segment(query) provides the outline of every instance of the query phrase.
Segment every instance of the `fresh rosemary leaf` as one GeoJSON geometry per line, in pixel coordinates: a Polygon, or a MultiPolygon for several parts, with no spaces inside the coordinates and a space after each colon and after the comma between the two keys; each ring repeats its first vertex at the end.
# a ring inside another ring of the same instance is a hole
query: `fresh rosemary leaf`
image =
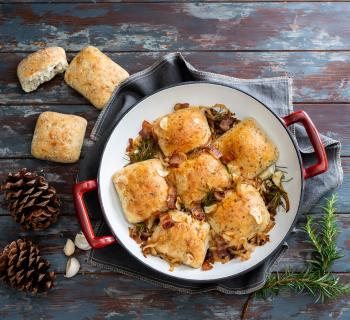
{"type": "Polygon", "coordinates": [[[342,284],[336,276],[328,271],[334,262],[342,257],[341,253],[336,249],[336,238],[338,234],[338,230],[336,222],[335,207],[337,198],[334,194],[331,198],[327,199],[327,205],[323,208],[324,214],[321,220],[319,228],[317,228],[314,219],[310,216],[307,217],[307,222],[303,229],[307,234],[309,243],[313,246],[313,259],[307,261],[308,265],[307,269],[301,273],[297,273],[287,270],[283,273],[270,275],[263,288],[258,291],[257,295],[265,298],[269,296],[278,294],[279,289],[286,288],[298,293],[306,291],[315,297],[317,301],[323,301],[326,299],[334,299],[342,295],[350,293],[350,286],[347,284],[342,284]]]}
{"type": "Polygon", "coordinates": [[[271,180],[273,179],[268,179],[262,182],[264,183],[260,189],[260,192],[264,201],[269,212],[274,215],[276,214],[278,209],[281,207],[287,212],[289,211],[290,207],[289,198],[287,193],[282,186],[278,186],[271,180]]]}
{"type": "Polygon", "coordinates": [[[210,190],[202,200],[201,203],[202,207],[207,207],[212,205],[218,202],[214,194],[214,190],[210,190]]]}
{"type": "Polygon", "coordinates": [[[134,163],[151,159],[155,157],[159,151],[159,148],[157,142],[156,142],[152,139],[141,139],[141,140],[136,147],[127,153],[130,163],[134,163]]]}
{"type": "Polygon", "coordinates": [[[327,272],[331,266],[336,260],[340,259],[343,255],[337,250],[336,245],[336,238],[338,234],[338,230],[336,222],[336,211],[335,207],[337,199],[336,195],[333,195],[331,198],[327,199],[327,203],[325,207],[323,207],[324,214],[321,220],[319,228],[317,228],[313,218],[310,216],[307,217],[307,223],[303,229],[308,234],[309,242],[313,245],[314,249],[313,259],[308,261],[313,265],[315,269],[319,269],[320,272],[327,272]]]}
{"type": "Polygon", "coordinates": [[[345,294],[350,293],[350,287],[346,284],[342,284],[339,282],[339,278],[328,272],[321,274],[312,268],[308,268],[304,273],[295,273],[287,269],[283,274],[271,275],[262,289],[258,291],[257,295],[263,298],[266,298],[272,295],[277,295],[281,289],[289,289],[296,293],[308,292],[316,298],[316,302],[319,301],[324,302],[325,299],[334,299],[345,294]]]}

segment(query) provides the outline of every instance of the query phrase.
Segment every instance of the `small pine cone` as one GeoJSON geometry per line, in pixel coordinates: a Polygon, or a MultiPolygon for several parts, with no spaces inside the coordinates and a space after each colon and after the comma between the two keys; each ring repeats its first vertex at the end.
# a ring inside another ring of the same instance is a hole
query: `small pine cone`
{"type": "Polygon", "coordinates": [[[30,172],[24,168],[17,172],[9,173],[7,178],[1,187],[1,190],[5,192],[5,199],[8,203],[8,208],[11,214],[24,230],[37,230],[44,229],[56,222],[58,217],[60,204],[59,199],[56,193],[56,189],[48,184],[47,180],[43,177],[34,172],[30,172]]]}
{"type": "Polygon", "coordinates": [[[12,242],[4,248],[4,249],[0,254],[0,279],[11,287],[21,291],[27,292],[35,294],[45,292],[52,288],[54,285],[55,276],[54,272],[47,272],[50,267],[50,263],[40,255],[40,251],[36,245],[33,245],[31,241],[19,239],[12,242]]]}

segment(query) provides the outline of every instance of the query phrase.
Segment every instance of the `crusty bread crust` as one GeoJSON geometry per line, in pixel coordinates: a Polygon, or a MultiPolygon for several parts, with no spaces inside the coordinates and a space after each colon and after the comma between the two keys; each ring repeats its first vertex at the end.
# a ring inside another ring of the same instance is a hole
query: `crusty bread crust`
{"type": "Polygon", "coordinates": [[[114,186],[117,191],[120,198],[126,219],[131,223],[136,223],[144,221],[152,216],[153,213],[167,210],[168,185],[164,177],[160,176],[159,172],[164,170],[162,163],[159,159],[152,159],[144,161],[138,162],[125,167],[114,174],[112,178],[114,186]]]}
{"type": "Polygon", "coordinates": [[[79,160],[81,150],[84,139],[87,123],[86,119],[79,116],[46,111],[46,112],[41,113],[37,121],[31,147],[31,152],[34,157],[40,159],[63,163],[73,163],[79,160]]]}
{"type": "Polygon", "coordinates": [[[42,49],[29,55],[24,59],[20,62],[17,68],[17,74],[22,87],[25,92],[30,92],[35,90],[41,84],[52,79],[55,75],[64,72],[68,66],[65,52],[63,48],[59,47],[47,47],[49,48],[42,49]]]}
{"type": "Polygon", "coordinates": [[[92,103],[96,108],[101,109],[107,104],[115,88],[124,80],[129,76],[128,72],[104,54],[98,49],[92,46],[88,46],[78,53],[71,62],[65,74],[65,80],[67,84],[76,90],[92,103]]]}

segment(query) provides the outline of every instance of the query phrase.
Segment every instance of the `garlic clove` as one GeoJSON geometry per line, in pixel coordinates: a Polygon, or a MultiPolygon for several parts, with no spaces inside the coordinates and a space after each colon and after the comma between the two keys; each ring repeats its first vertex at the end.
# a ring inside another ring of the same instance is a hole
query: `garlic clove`
{"type": "Polygon", "coordinates": [[[75,240],[74,242],[76,247],[82,250],[90,250],[91,248],[91,247],[85,237],[83,233],[81,232],[80,232],[75,236],[75,240]]]}
{"type": "Polygon", "coordinates": [[[169,173],[167,170],[161,169],[159,169],[155,170],[157,171],[158,175],[162,177],[166,177],[169,173]]]}
{"type": "Polygon", "coordinates": [[[258,177],[262,180],[266,180],[270,178],[274,173],[276,169],[275,164],[270,165],[267,169],[266,169],[262,172],[260,173],[258,177]]]}
{"type": "Polygon", "coordinates": [[[75,250],[75,246],[74,242],[70,239],[67,239],[66,243],[63,250],[65,255],[68,256],[69,256],[73,255],[75,250]]]}
{"type": "Polygon", "coordinates": [[[212,204],[214,205],[206,206],[203,208],[205,213],[208,214],[214,212],[217,208],[217,204],[212,204]]]}
{"type": "Polygon", "coordinates": [[[259,225],[263,222],[262,213],[261,215],[261,210],[257,207],[253,207],[251,208],[249,213],[253,216],[257,224],[259,225]]]}
{"type": "Polygon", "coordinates": [[[71,278],[75,276],[79,271],[80,267],[80,263],[79,262],[76,258],[72,257],[68,259],[66,267],[66,272],[65,277],[67,278],[71,278]]]}
{"type": "Polygon", "coordinates": [[[178,195],[177,198],[175,205],[177,210],[181,211],[181,206],[182,202],[180,197],[178,195]]]}
{"type": "Polygon", "coordinates": [[[273,183],[277,186],[280,187],[281,185],[281,181],[283,177],[283,172],[279,171],[277,171],[273,174],[272,179],[273,183]]]}
{"type": "Polygon", "coordinates": [[[167,130],[168,124],[168,117],[163,117],[160,121],[159,125],[161,129],[166,130],[167,130]]]}

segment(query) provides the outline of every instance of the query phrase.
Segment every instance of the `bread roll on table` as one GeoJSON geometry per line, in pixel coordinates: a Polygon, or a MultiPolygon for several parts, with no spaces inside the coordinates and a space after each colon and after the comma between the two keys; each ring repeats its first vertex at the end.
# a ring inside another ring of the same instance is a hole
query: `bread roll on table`
{"type": "Polygon", "coordinates": [[[39,85],[52,79],[56,75],[65,71],[68,66],[65,52],[63,48],[59,47],[50,47],[40,50],[29,55],[24,59],[20,62],[17,68],[17,74],[23,90],[26,92],[30,92],[36,90],[39,86],[39,85]]]}
{"type": "Polygon", "coordinates": [[[124,80],[129,76],[128,72],[104,54],[97,48],[89,45],[78,53],[71,62],[65,74],[65,80],[67,84],[76,90],[92,103],[96,108],[101,109],[105,107],[111,96],[115,88],[124,80]]]}

